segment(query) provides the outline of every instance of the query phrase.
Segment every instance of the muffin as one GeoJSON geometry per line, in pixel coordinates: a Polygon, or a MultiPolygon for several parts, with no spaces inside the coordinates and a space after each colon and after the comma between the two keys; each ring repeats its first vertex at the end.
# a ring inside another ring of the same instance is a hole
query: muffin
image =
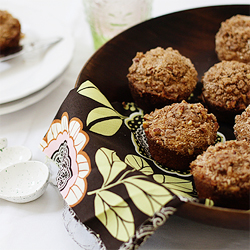
{"type": "Polygon", "coordinates": [[[250,61],[250,42],[249,44],[250,38],[250,16],[240,15],[236,15],[225,21],[221,23],[221,26],[215,37],[216,52],[220,60],[234,60],[242,62],[249,63],[250,61]]]}
{"type": "Polygon", "coordinates": [[[234,123],[234,119],[235,115],[240,114],[250,103],[250,65],[236,61],[223,61],[216,64],[209,69],[204,75],[202,79],[203,88],[202,93],[202,98],[208,109],[216,116],[219,121],[234,123]]]}
{"type": "Polygon", "coordinates": [[[159,163],[170,168],[177,170],[188,170],[190,162],[194,160],[197,156],[207,149],[209,145],[214,144],[217,136],[217,131],[219,127],[216,118],[213,114],[208,114],[207,111],[201,103],[190,104],[183,100],[181,103],[176,103],[166,106],[161,109],[157,109],[153,112],[144,116],[143,127],[146,135],[150,153],[152,158],[159,163]]]}
{"type": "Polygon", "coordinates": [[[175,102],[180,102],[188,98],[195,88],[198,80],[197,76],[198,74],[191,60],[181,55],[178,50],[175,50],[170,47],[165,50],[160,47],[149,50],[144,55],[142,52],[138,52],[135,57],[127,75],[130,90],[135,103],[146,112],[152,111],[156,108],[161,108],[167,105],[169,105],[175,102]]]}
{"type": "Polygon", "coordinates": [[[18,20],[19,19],[14,18],[11,14],[6,11],[4,11],[0,10],[0,54],[2,54],[7,50],[8,50],[19,47],[19,43],[21,34],[21,26],[18,20]]]}
{"type": "Polygon", "coordinates": [[[190,164],[191,172],[193,176],[195,185],[199,199],[207,198],[213,200],[215,204],[224,207],[244,209],[249,209],[250,185],[250,144],[246,141],[227,141],[224,143],[217,143],[216,145],[208,147],[206,151],[190,164]]]}
{"type": "Polygon", "coordinates": [[[250,104],[241,115],[237,115],[235,118],[235,124],[233,128],[234,128],[234,133],[237,140],[245,140],[249,142],[250,142],[250,104]]]}

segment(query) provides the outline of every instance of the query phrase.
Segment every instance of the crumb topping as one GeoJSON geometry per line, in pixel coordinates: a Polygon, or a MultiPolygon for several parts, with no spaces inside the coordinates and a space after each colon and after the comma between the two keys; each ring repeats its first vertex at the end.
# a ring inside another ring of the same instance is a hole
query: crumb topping
{"type": "Polygon", "coordinates": [[[191,172],[194,176],[199,176],[200,179],[209,179],[212,186],[216,186],[217,189],[226,192],[237,192],[241,189],[245,189],[250,191],[250,144],[245,141],[227,141],[224,143],[217,143],[216,145],[208,147],[208,148],[203,154],[198,156],[197,159],[190,164],[191,172]]]}
{"type": "Polygon", "coordinates": [[[6,11],[4,11],[0,10],[0,49],[3,50],[7,48],[12,47],[18,46],[19,41],[21,33],[21,27],[19,21],[6,11]]]}
{"type": "Polygon", "coordinates": [[[206,110],[201,103],[190,104],[183,100],[181,103],[176,103],[154,111],[144,116],[143,128],[148,137],[153,138],[158,141],[158,143],[170,149],[180,153],[192,155],[196,150],[206,150],[207,146],[215,142],[218,128],[218,124],[216,118],[213,114],[208,114],[206,110]]]}
{"type": "Polygon", "coordinates": [[[250,65],[243,63],[235,61],[223,61],[216,64],[209,69],[204,75],[202,79],[203,87],[203,91],[202,93],[205,99],[215,106],[223,107],[226,109],[244,110],[250,103],[250,65]]]}
{"type": "Polygon", "coordinates": [[[155,94],[159,93],[169,99],[178,99],[178,96],[185,96],[187,91],[190,94],[194,89],[197,83],[198,77],[197,79],[198,74],[193,65],[191,60],[181,55],[178,50],[174,50],[174,49],[170,47],[165,50],[160,47],[148,51],[144,54],[141,52],[137,52],[136,56],[133,60],[133,64],[129,67],[129,73],[127,76],[130,82],[132,82],[142,93],[147,92],[155,94]]]}
{"type": "Polygon", "coordinates": [[[221,26],[215,37],[216,45],[216,51],[220,60],[235,60],[247,63],[250,62],[250,17],[243,15],[236,15],[225,21],[221,23],[221,26]]]}
{"type": "Polygon", "coordinates": [[[250,104],[241,115],[237,115],[235,118],[234,133],[236,137],[237,140],[248,140],[246,141],[250,142],[250,104]]]}

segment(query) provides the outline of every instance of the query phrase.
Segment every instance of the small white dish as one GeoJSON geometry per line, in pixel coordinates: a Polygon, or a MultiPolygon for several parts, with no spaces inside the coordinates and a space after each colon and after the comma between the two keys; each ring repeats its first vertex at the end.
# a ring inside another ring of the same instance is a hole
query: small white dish
{"type": "Polygon", "coordinates": [[[50,175],[48,167],[43,163],[38,161],[28,161],[26,162],[22,162],[15,164],[11,165],[0,171],[0,198],[13,202],[18,203],[24,203],[32,201],[40,197],[45,191],[48,185],[49,181],[49,177],[50,175]]]}
{"type": "Polygon", "coordinates": [[[29,148],[28,148],[24,146],[14,146],[12,147],[7,147],[0,151],[0,171],[5,168],[11,165],[21,162],[29,161],[31,158],[32,154],[29,148]]]}

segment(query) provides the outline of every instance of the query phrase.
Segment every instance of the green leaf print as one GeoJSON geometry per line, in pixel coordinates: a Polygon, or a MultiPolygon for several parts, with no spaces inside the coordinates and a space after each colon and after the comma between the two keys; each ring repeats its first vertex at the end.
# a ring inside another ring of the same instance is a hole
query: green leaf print
{"type": "Polygon", "coordinates": [[[141,211],[149,216],[153,216],[154,213],[160,210],[162,206],[163,206],[171,200],[173,196],[171,194],[167,189],[163,187],[156,183],[151,182],[146,179],[141,179],[139,175],[138,177],[131,177],[127,178],[124,182],[124,184],[126,187],[130,197],[139,210],[141,210],[141,211]]]}
{"type": "Polygon", "coordinates": [[[111,104],[107,99],[99,90],[96,86],[89,81],[88,80],[83,83],[80,86],[77,91],[78,93],[91,99],[105,106],[103,107],[98,107],[91,110],[87,117],[87,118],[86,122],[89,130],[98,134],[100,134],[106,136],[111,136],[115,134],[120,128],[123,122],[123,118],[126,118],[120,114],[113,108],[111,104]]]}
{"type": "Polygon", "coordinates": [[[113,108],[109,101],[107,99],[100,91],[95,85],[88,80],[84,82],[79,86],[77,92],[82,95],[90,98],[94,100],[99,103],[104,104],[102,105],[106,106],[110,108],[113,108]]]}
{"type": "Polygon", "coordinates": [[[190,193],[190,195],[193,191],[193,186],[191,181],[190,180],[182,179],[176,177],[160,174],[154,174],[153,176],[154,180],[163,185],[167,188],[169,189],[178,196],[180,196],[189,198],[192,197],[188,194],[190,193]]]}
{"type": "Polygon", "coordinates": [[[104,107],[99,107],[90,111],[87,118],[86,122],[89,130],[98,134],[101,134],[107,136],[111,136],[115,134],[120,128],[123,122],[122,118],[119,113],[112,109],[104,107]]]}
{"type": "Polygon", "coordinates": [[[95,214],[96,216],[108,230],[112,236],[119,240],[124,242],[128,241],[130,237],[134,234],[135,230],[134,222],[134,218],[130,208],[126,202],[118,195],[112,192],[106,190],[102,190],[96,194],[94,203],[95,207],[95,214]]]}
{"type": "Polygon", "coordinates": [[[127,155],[124,162],[118,157],[115,151],[105,148],[100,148],[96,153],[95,159],[97,167],[103,178],[102,186],[98,189],[90,191],[86,194],[91,195],[95,195],[94,201],[95,215],[106,228],[112,236],[124,242],[128,241],[135,231],[134,218],[132,211],[128,204],[121,195],[110,191],[113,186],[124,185],[130,198],[138,209],[145,214],[149,216],[153,216],[155,212],[159,211],[161,208],[173,198],[172,194],[163,186],[161,184],[152,182],[147,175],[136,172],[138,170],[142,171],[144,169],[148,175],[152,175],[152,170],[146,161],[142,158],[135,155],[127,155]],[[136,173],[136,175],[131,175],[132,173],[136,173]],[[133,168],[128,168],[128,165],[133,168]]]}
{"type": "Polygon", "coordinates": [[[140,171],[146,175],[152,175],[154,172],[148,163],[143,158],[136,155],[132,155],[130,154],[125,157],[125,163],[127,163],[127,164],[135,169],[140,171]]]}
{"type": "Polygon", "coordinates": [[[100,148],[97,152],[95,158],[96,163],[100,172],[104,179],[103,186],[105,186],[107,185],[115,179],[120,172],[124,170],[127,166],[124,162],[120,160],[115,151],[110,150],[106,148],[100,148]]]}

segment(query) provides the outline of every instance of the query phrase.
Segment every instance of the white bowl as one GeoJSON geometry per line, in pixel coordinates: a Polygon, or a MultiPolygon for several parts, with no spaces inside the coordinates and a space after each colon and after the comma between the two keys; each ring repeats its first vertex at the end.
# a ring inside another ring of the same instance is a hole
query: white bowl
{"type": "Polygon", "coordinates": [[[50,175],[48,167],[44,163],[36,161],[29,161],[25,162],[22,162],[8,166],[0,172],[0,198],[10,201],[18,203],[24,203],[32,201],[40,197],[45,191],[47,187],[49,180],[49,175],[50,175]]]}

